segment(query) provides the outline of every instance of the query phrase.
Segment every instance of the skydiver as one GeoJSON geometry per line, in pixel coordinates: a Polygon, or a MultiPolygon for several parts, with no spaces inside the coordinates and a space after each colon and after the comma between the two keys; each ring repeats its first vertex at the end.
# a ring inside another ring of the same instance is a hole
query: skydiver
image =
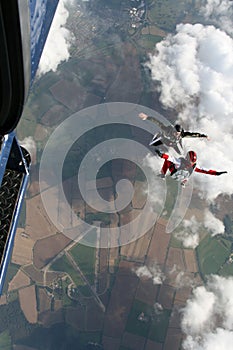
{"type": "Polygon", "coordinates": [[[193,172],[194,171],[200,173],[218,176],[222,174],[227,173],[227,171],[206,170],[204,169],[198,168],[196,165],[197,156],[195,152],[194,151],[190,151],[187,153],[185,158],[183,157],[176,158],[176,157],[168,155],[168,154],[160,152],[159,150],[154,151],[158,154],[158,156],[164,159],[164,162],[161,171],[160,176],[161,178],[165,178],[165,176],[168,170],[170,171],[170,176],[174,179],[178,181],[181,181],[181,185],[184,186],[190,176],[193,172]]]}
{"type": "Polygon", "coordinates": [[[170,125],[166,126],[162,123],[156,119],[143,113],[140,113],[139,116],[142,120],[148,120],[153,122],[159,126],[162,131],[154,135],[153,139],[152,140],[149,144],[151,146],[158,147],[156,146],[161,146],[163,144],[167,146],[167,147],[171,147],[179,154],[183,153],[182,152],[182,138],[188,137],[201,138],[207,138],[209,141],[209,137],[205,134],[202,134],[197,132],[193,132],[185,131],[184,130],[181,125],[177,124],[174,126],[170,125]]]}

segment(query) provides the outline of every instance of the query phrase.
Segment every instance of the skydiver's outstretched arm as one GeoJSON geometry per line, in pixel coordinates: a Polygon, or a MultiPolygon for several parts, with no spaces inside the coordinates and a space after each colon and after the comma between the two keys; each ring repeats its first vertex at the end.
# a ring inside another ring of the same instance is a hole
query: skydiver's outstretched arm
{"type": "Polygon", "coordinates": [[[206,174],[218,176],[222,174],[227,173],[227,171],[217,172],[219,171],[213,170],[209,170],[201,169],[196,167],[195,170],[195,172],[203,173],[206,174]]]}
{"type": "Polygon", "coordinates": [[[165,127],[166,128],[163,123],[159,121],[153,117],[151,116],[146,115],[148,114],[143,113],[139,113],[139,117],[143,120],[147,120],[151,121],[157,125],[158,125],[163,131],[165,127]]]}
{"type": "Polygon", "coordinates": [[[188,137],[201,138],[207,138],[208,140],[208,135],[196,132],[183,131],[181,135],[182,135],[182,138],[188,137]]]}

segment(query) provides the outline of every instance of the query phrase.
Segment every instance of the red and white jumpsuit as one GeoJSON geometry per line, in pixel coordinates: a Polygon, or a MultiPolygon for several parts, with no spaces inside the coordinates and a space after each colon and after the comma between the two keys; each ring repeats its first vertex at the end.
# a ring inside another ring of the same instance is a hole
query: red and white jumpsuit
{"type": "Polygon", "coordinates": [[[207,170],[196,167],[196,163],[192,163],[186,159],[182,157],[178,158],[175,157],[167,154],[166,153],[162,153],[160,157],[164,159],[164,162],[161,171],[161,175],[165,175],[169,169],[171,177],[175,179],[176,180],[181,180],[183,184],[184,183],[186,182],[188,178],[192,173],[194,171],[200,173],[218,176],[226,172],[227,171],[219,172],[215,170],[207,170]]]}

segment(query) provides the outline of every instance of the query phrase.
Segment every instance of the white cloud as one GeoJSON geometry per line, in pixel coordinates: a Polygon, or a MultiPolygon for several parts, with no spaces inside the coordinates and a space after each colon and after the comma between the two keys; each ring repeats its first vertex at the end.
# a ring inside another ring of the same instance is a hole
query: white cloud
{"type": "Polygon", "coordinates": [[[139,278],[142,277],[153,280],[153,284],[157,285],[158,284],[162,284],[165,279],[165,275],[162,272],[160,268],[157,264],[153,264],[155,265],[149,267],[145,266],[140,267],[134,271],[139,278]]]}
{"type": "Polygon", "coordinates": [[[206,286],[197,287],[193,292],[192,298],[188,300],[186,305],[182,312],[182,320],[181,324],[183,332],[188,336],[183,343],[183,348],[186,350],[216,350],[223,350],[232,348],[233,334],[233,300],[232,295],[233,281],[233,277],[226,278],[215,275],[212,275],[208,280],[206,286]]]}
{"type": "Polygon", "coordinates": [[[32,137],[30,135],[29,137],[25,137],[22,141],[19,141],[20,145],[24,147],[31,153],[31,152],[35,152],[36,150],[36,144],[32,137]]]}
{"type": "Polygon", "coordinates": [[[215,306],[215,310],[216,314],[220,316],[222,319],[222,326],[228,330],[233,330],[233,299],[232,295],[233,285],[233,277],[227,278],[226,278],[219,276],[215,275],[210,278],[206,287],[213,291],[217,298],[217,302],[215,306]]]}
{"type": "Polygon", "coordinates": [[[187,301],[186,307],[183,311],[182,327],[183,331],[187,334],[195,335],[199,334],[205,330],[208,330],[210,326],[210,322],[213,318],[214,312],[214,306],[216,302],[216,298],[213,292],[207,290],[205,287],[201,286],[194,290],[192,299],[187,301]]]}
{"type": "Polygon", "coordinates": [[[155,173],[159,174],[160,171],[158,169],[158,165],[160,164],[161,166],[162,162],[160,158],[153,156],[149,154],[148,154],[145,159],[143,164],[146,166],[147,166],[152,169],[155,173]]]}
{"type": "Polygon", "coordinates": [[[192,139],[183,139],[184,151],[192,149],[197,152],[198,160],[198,167],[206,169],[213,169],[219,171],[228,171],[228,175],[214,176],[194,173],[194,186],[199,189],[203,197],[212,201],[221,193],[232,194],[233,190],[231,173],[233,172],[233,153],[227,151],[233,148],[233,39],[224,32],[212,26],[206,26],[199,24],[178,24],[175,35],[168,35],[164,40],[157,44],[155,53],[151,55],[149,64],[152,74],[152,78],[158,82],[161,93],[161,101],[165,107],[170,107],[176,109],[178,113],[178,120],[183,124],[185,129],[207,133],[210,137],[211,141],[190,138],[192,139]]]}
{"type": "Polygon", "coordinates": [[[186,274],[184,273],[186,272],[180,271],[177,275],[175,279],[176,288],[180,288],[194,286],[194,282],[193,279],[192,279],[186,274]]]}
{"type": "Polygon", "coordinates": [[[163,311],[163,307],[160,303],[156,302],[154,305],[154,310],[156,315],[162,314],[160,313],[163,311]]]}
{"type": "MultiPolygon", "coordinates": [[[[157,82],[161,101],[164,106],[176,109],[178,116],[177,120],[183,124],[185,129],[207,133],[210,137],[210,141],[195,139],[184,139],[184,152],[192,149],[197,152],[198,160],[198,167],[208,169],[227,170],[229,174],[220,176],[212,176],[194,173],[194,186],[199,189],[201,196],[209,201],[214,201],[220,193],[233,194],[232,178],[231,174],[233,170],[233,136],[233,41],[231,37],[233,33],[233,2],[226,0],[200,0],[203,5],[201,10],[209,24],[215,24],[206,26],[199,24],[178,24],[175,35],[169,35],[162,41],[156,45],[155,53],[150,56],[149,66],[152,73],[152,79],[157,82]]],[[[183,350],[228,350],[232,348],[233,336],[233,277],[226,278],[218,276],[210,276],[205,286],[195,288],[191,297],[182,312],[182,330],[187,335],[183,343],[183,350]]],[[[224,232],[224,225],[207,210],[204,216],[204,225],[211,231],[213,235],[224,232]]],[[[195,245],[198,241],[198,229],[190,234],[190,226],[188,222],[180,237],[187,244],[195,245]],[[191,237],[194,241],[185,241],[191,237]]]]}
{"type": "Polygon", "coordinates": [[[32,164],[35,163],[36,163],[36,152],[37,150],[36,143],[32,137],[30,136],[25,138],[21,141],[19,141],[20,146],[24,147],[29,153],[31,158],[32,164]]]}
{"type": "Polygon", "coordinates": [[[202,336],[204,337],[200,340],[194,338],[190,336],[183,342],[183,349],[186,350],[227,350],[231,349],[233,340],[233,333],[232,331],[228,331],[218,327],[214,333],[208,333],[202,336]]]}
{"type": "Polygon", "coordinates": [[[185,220],[182,221],[182,224],[183,228],[178,232],[177,232],[174,234],[176,238],[183,242],[184,247],[189,248],[193,248],[193,249],[197,247],[199,243],[199,231],[201,224],[196,220],[195,216],[192,216],[190,220],[185,219],[185,220]]]}
{"type": "Polygon", "coordinates": [[[231,0],[207,0],[203,1],[205,2],[201,8],[200,12],[204,15],[205,18],[213,24],[216,25],[227,33],[232,35],[233,33],[233,4],[231,0]]]}
{"type": "Polygon", "coordinates": [[[145,189],[145,193],[148,197],[148,199],[150,202],[154,210],[158,213],[160,213],[164,206],[166,192],[165,187],[165,182],[159,177],[158,176],[160,173],[160,169],[163,163],[162,159],[150,154],[148,154],[143,161],[143,166],[146,171],[147,172],[145,172],[148,178],[149,187],[145,189]]]}
{"type": "Polygon", "coordinates": [[[223,222],[218,219],[208,210],[205,211],[204,219],[204,223],[205,227],[209,229],[211,231],[212,235],[213,236],[217,234],[223,234],[225,230],[225,228],[223,222]]]}
{"type": "Polygon", "coordinates": [[[65,27],[69,14],[68,10],[66,7],[67,4],[72,3],[72,0],[60,0],[58,4],[50,30],[48,35],[42,55],[40,61],[38,70],[38,74],[41,75],[51,70],[56,71],[59,64],[63,61],[67,60],[70,56],[69,51],[73,36],[71,32],[67,29],[65,27]]]}

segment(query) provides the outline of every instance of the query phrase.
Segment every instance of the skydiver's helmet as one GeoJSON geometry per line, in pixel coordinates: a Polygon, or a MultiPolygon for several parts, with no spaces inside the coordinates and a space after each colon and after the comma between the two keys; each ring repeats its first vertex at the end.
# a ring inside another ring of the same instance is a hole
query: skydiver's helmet
{"type": "Polygon", "coordinates": [[[193,151],[189,151],[186,156],[186,158],[190,163],[195,164],[197,159],[197,154],[193,151]]]}
{"type": "Polygon", "coordinates": [[[175,137],[176,141],[180,140],[182,136],[181,135],[182,129],[181,125],[177,124],[174,126],[175,132],[173,132],[173,133],[175,137]]]}
{"type": "Polygon", "coordinates": [[[182,130],[182,126],[179,124],[177,124],[174,126],[176,131],[179,132],[183,131],[182,130]]]}

